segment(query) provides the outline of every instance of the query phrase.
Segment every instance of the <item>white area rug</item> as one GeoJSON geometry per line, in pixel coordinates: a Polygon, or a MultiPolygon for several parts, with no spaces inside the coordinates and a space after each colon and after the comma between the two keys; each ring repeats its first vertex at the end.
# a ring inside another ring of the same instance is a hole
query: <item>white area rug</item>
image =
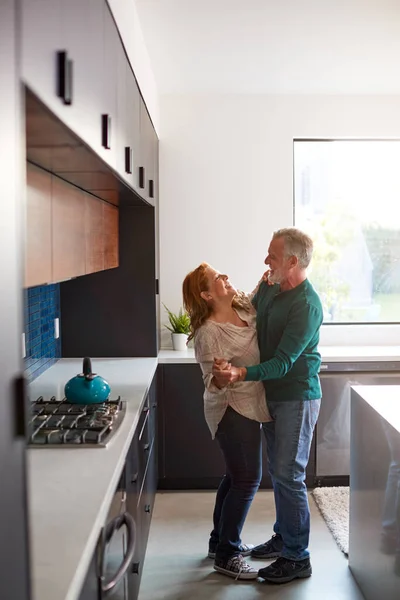
{"type": "Polygon", "coordinates": [[[344,554],[348,555],[349,533],[349,487],[325,487],[321,488],[317,488],[312,491],[312,495],[323,517],[337,544],[344,554]]]}

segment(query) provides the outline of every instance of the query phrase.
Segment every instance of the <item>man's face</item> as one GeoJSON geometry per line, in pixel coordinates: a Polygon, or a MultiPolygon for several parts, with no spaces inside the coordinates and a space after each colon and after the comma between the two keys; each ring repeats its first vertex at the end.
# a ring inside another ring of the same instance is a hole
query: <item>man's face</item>
{"type": "Polygon", "coordinates": [[[284,245],[284,238],[275,238],[270,243],[267,256],[264,262],[270,267],[269,280],[273,283],[281,284],[286,280],[290,269],[289,266],[289,259],[285,258],[284,245]]]}

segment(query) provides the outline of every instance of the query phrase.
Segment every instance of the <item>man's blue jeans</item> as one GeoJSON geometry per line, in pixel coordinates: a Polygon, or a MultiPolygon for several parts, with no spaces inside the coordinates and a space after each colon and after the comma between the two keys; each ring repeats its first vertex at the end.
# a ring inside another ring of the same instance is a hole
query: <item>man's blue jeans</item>
{"type": "Polygon", "coordinates": [[[221,482],[217,493],[213,517],[214,526],[210,539],[210,546],[216,545],[216,558],[225,560],[232,556],[240,553],[241,535],[242,528],[252,501],[261,481],[262,468],[261,463],[261,427],[259,422],[247,418],[228,407],[223,418],[219,424],[216,436],[225,459],[226,467],[226,473],[221,482]]]}
{"type": "Polygon", "coordinates": [[[268,406],[273,422],[263,423],[263,429],[266,437],[269,472],[272,480],[274,492],[276,511],[276,521],[274,527],[274,532],[281,535],[283,540],[283,547],[282,556],[291,560],[297,561],[307,558],[309,554],[308,550],[310,526],[310,516],[305,478],[314,428],[318,417],[321,400],[267,401],[268,406]]]}

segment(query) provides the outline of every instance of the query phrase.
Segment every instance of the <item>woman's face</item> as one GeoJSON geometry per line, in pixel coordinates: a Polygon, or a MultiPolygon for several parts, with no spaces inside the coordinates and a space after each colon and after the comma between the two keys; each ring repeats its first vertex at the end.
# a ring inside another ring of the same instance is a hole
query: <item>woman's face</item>
{"type": "Polygon", "coordinates": [[[208,294],[212,297],[210,299],[218,300],[227,297],[231,299],[236,295],[237,291],[231,284],[227,275],[220,273],[211,267],[207,268],[208,290],[205,294],[208,294]]]}

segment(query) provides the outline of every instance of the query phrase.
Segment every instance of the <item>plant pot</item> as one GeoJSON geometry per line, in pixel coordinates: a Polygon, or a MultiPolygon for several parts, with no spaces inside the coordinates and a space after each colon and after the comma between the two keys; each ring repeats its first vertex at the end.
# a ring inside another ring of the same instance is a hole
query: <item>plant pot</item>
{"type": "Polygon", "coordinates": [[[177,351],[186,351],[187,347],[186,343],[187,343],[188,336],[187,334],[179,333],[173,333],[171,334],[172,338],[173,349],[177,351]]]}

